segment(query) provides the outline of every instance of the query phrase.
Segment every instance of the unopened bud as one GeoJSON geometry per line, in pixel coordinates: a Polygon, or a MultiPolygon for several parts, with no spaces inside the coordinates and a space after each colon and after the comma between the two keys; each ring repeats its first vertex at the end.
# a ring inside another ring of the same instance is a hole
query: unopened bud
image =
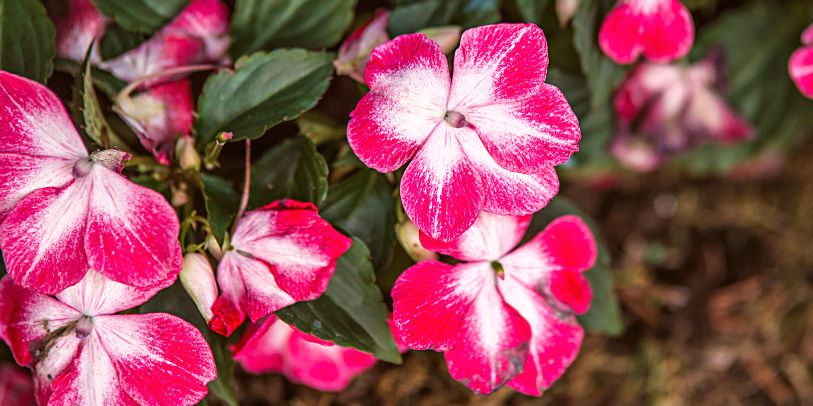
{"type": "Polygon", "coordinates": [[[405,219],[395,225],[397,239],[409,257],[415,261],[430,260],[435,260],[439,257],[437,254],[424,248],[420,243],[419,230],[409,219],[405,219]]]}
{"type": "Polygon", "coordinates": [[[382,9],[378,9],[371,20],[351,33],[341,45],[339,50],[337,59],[334,62],[334,66],[338,75],[346,75],[361,83],[365,83],[364,76],[364,72],[372,51],[378,46],[390,40],[387,30],[388,21],[390,13],[382,9]]]}
{"type": "Polygon", "coordinates": [[[574,17],[579,8],[581,1],[579,0],[556,0],[555,6],[555,10],[561,26],[563,27],[567,25],[570,20],[574,17]]]}
{"type": "Polygon", "coordinates": [[[176,147],[176,152],[181,169],[199,171],[201,166],[201,160],[200,156],[195,148],[194,142],[194,138],[190,136],[183,136],[178,139],[176,147]]]}
{"type": "Polygon", "coordinates": [[[182,272],[178,275],[184,288],[195,303],[200,313],[208,324],[213,316],[212,307],[217,297],[218,292],[212,267],[208,259],[204,254],[198,253],[189,253],[184,256],[182,272]]]}

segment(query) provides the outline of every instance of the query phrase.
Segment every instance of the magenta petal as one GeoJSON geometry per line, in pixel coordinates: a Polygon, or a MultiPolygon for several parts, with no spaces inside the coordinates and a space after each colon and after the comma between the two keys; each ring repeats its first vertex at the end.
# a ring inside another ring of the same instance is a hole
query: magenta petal
{"type": "Polygon", "coordinates": [[[207,393],[207,383],[215,379],[217,374],[212,353],[202,335],[195,327],[180,318],[166,314],[144,314],[140,315],[121,315],[99,316],[94,318],[94,327],[115,369],[122,390],[138,404],[163,405],[196,405],[207,393]]]}
{"type": "Polygon", "coordinates": [[[807,97],[813,99],[813,47],[804,47],[795,51],[792,55],[789,61],[789,72],[791,77],[801,92],[807,97]]]}
{"type": "Polygon", "coordinates": [[[30,365],[33,361],[31,350],[32,344],[44,338],[48,335],[80,317],[80,312],[60,302],[53,298],[21,287],[15,284],[10,277],[4,277],[0,282],[0,336],[10,347],[17,363],[21,365],[30,365]]]}
{"type": "Polygon", "coordinates": [[[510,278],[510,270],[508,276],[500,286],[507,303],[518,311],[522,318],[529,323],[532,335],[530,341],[527,358],[521,372],[508,383],[509,386],[523,393],[533,396],[539,396],[556,381],[576,358],[584,335],[583,331],[573,316],[562,315],[553,310],[539,294],[510,278]]]}
{"type": "Polygon", "coordinates": [[[508,305],[496,286],[496,274],[489,263],[481,262],[456,266],[457,271],[460,275],[458,289],[468,291],[468,307],[458,308],[463,316],[454,346],[444,354],[451,376],[460,381],[474,391],[483,394],[490,393],[506,383],[521,371],[528,354],[528,342],[531,337],[530,327],[517,311],[508,305]]]}
{"type": "Polygon", "coordinates": [[[579,216],[567,215],[558,218],[551,222],[536,238],[541,239],[545,251],[550,258],[552,263],[568,270],[584,271],[593,267],[597,259],[598,251],[594,237],[589,228],[579,216]]]}
{"type": "Polygon", "coordinates": [[[446,242],[434,239],[424,234],[420,235],[420,241],[424,248],[465,261],[496,261],[515,247],[524,235],[531,220],[531,216],[505,216],[482,212],[473,226],[456,239],[446,242]]]}
{"type": "Polygon", "coordinates": [[[437,44],[421,34],[411,34],[398,37],[376,48],[366,68],[366,81],[371,91],[365,95],[351,114],[347,136],[349,144],[355,153],[367,166],[382,172],[390,172],[404,165],[415,153],[444,118],[449,86],[448,62],[437,44]]]}
{"type": "Polygon", "coordinates": [[[588,281],[580,271],[572,271],[562,270],[551,274],[550,290],[556,299],[568,306],[577,314],[583,314],[587,312],[590,306],[592,298],[592,291],[588,281]]]}
{"type": "Polygon", "coordinates": [[[127,181],[123,176],[97,164],[89,176],[93,182],[85,244],[89,265],[109,278],[122,283],[138,287],[167,286],[173,283],[182,267],[181,247],[178,241],[179,223],[176,214],[164,197],[154,191],[127,181]]]}
{"type": "Polygon", "coordinates": [[[6,214],[25,196],[38,189],[52,187],[62,188],[73,180],[73,170],[74,162],[67,159],[47,157],[37,157],[14,153],[0,153],[0,223],[4,219],[6,214]]]}
{"type": "Polygon", "coordinates": [[[406,214],[421,231],[433,238],[443,240],[450,240],[458,237],[474,223],[481,210],[485,192],[479,175],[461,148],[458,137],[467,135],[472,131],[465,129],[455,129],[443,122],[430,136],[415,159],[409,164],[402,178],[400,188],[402,201],[406,214]]]}
{"type": "Polygon", "coordinates": [[[50,188],[39,189],[31,193],[17,204],[0,226],[0,249],[3,253],[9,275],[21,286],[49,294],[54,294],[80,281],[88,270],[84,238],[88,213],[87,203],[91,185],[87,179],[75,181],[62,189],[50,188]]]}
{"type": "Polygon", "coordinates": [[[602,25],[599,35],[599,44],[606,55],[618,63],[625,64],[632,63],[642,54],[649,60],[657,62],[668,62],[685,56],[691,48],[694,38],[694,27],[691,15],[686,7],[678,0],[622,0],[608,15],[602,25]]]}
{"type": "Polygon", "coordinates": [[[29,406],[35,404],[34,391],[34,387],[30,373],[26,370],[7,362],[0,363],[0,404],[7,406],[29,406]]]}

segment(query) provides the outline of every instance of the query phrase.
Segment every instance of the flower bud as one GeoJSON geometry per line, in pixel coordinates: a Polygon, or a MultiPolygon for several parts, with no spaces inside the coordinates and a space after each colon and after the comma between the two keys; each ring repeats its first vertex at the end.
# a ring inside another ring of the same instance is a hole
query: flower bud
{"type": "Polygon", "coordinates": [[[190,170],[199,171],[201,166],[201,159],[194,145],[194,138],[188,135],[185,135],[180,137],[176,146],[176,153],[178,157],[179,166],[185,170],[190,170]]]}
{"type": "Polygon", "coordinates": [[[409,219],[405,218],[404,220],[396,224],[395,228],[397,239],[410,258],[417,262],[424,260],[435,260],[439,257],[437,254],[424,248],[420,243],[419,230],[409,219]]]}
{"type": "Polygon", "coordinates": [[[387,42],[390,38],[386,30],[390,13],[382,9],[378,9],[371,20],[354,31],[347,37],[340,47],[337,58],[334,63],[337,74],[348,76],[361,83],[365,83],[364,76],[364,72],[368,61],[372,52],[377,46],[387,42]]]}
{"type": "Polygon", "coordinates": [[[179,277],[184,288],[195,303],[200,313],[207,323],[213,318],[212,306],[217,298],[217,287],[212,267],[208,259],[204,254],[198,253],[189,253],[184,256],[182,272],[181,270],[179,277]]]}
{"type": "Polygon", "coordinates": [[[556,0],[555,6],[555,10],[560,23],[560,26],[564,27],[574,16],[578,10],[581,2],[580,0],[556,0]]]}

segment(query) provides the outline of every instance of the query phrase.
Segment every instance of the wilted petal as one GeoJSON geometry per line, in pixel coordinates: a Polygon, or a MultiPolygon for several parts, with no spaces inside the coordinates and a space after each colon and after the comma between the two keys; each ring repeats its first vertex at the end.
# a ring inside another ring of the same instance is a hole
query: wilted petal
{"type": "Polygon", "coordinates": [[[484,212],[480,214],[475,224],[459,237],[449,242],[445,242],[433,239],[425,235],[421,235],[421,244],[427,249],[465,261],[496,261],[514,248],[524,235],[531,220],[531,216],[504,216],[484,212]]]}
{"type": "Polygon", "coordinates": [[[370,89],[351,114],[351,119],[348,125],[348,142],[355,153],[367,166],[382,172],[390,172],[404,165],[416,152],[433,131],[443,120],[446,110],[446,104],[449,86],[449,75],[448,62],[437,44],[422,34],[412,34],[399,37],[375,49],[366,70],[366,81],[370,89]]]}
{"type": "MultiPolygon", "coordinates": [[[[106,29],[108,19],[101,14],[90,0],[66,0],[65,4],[66,14],[56,17],[55,22],[58,56],[80,62],[84,60],[87,51],[94,39],[101,39],[106,29]]],[[[94,50],[91,59],[95,62],[99,61],[98,51],[94,50]]]]}
{"type": "Polygon", "coordinates": [[[171,23],[161,30],[166,34],[173,34],[190,36],[202,41],[204,49],[203,61],[216,62],[224,62],[228,60],[229,37],[228,33],[230,16],[228,7],[220,0],[192,0],[171,23]]]}
{"type": "Polygon", "coordinates": [[[602,25],[599,35],[599,44],[606,55],[617,63],[626,64],[634,62],[642,53],[649,61],[660,62],[668,62],[685,56],[691,48],[694,38],[694,27],[691,15],[686,7],[678,0],[621,0],[618,4],[607,16],[602,25]]]}
{"type": "Polygon", "coordinates": [[[306,385],[321,391],[339,391],[347,387],[353,378],[373,365],[377,361],[372,355],[350,348],[338,346],[302,332],[277,319],[273,315],[250,327],[234,351],[234,356],[244,369],[253,373],[282,373],[292,382],[306,385]]]}

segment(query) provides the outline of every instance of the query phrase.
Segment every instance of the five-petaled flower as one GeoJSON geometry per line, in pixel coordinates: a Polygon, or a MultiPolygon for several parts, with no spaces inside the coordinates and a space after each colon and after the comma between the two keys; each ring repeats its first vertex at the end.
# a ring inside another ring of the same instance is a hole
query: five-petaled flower
{"type": "Polygon", "coordinates": [[[813,99],[813,23],[804,30],[801,39],[804,46],[796,50],[791,56],[789,63],[789,73],[799,90],[807,97],[813,99]]]}
{"type": "Polygon", "coordinates": [[[33,81],[0,71],[0,222],[0,245],[9,274],[18,285],[48,294],[55,294],[80,281],[91,268],[116,281],[137,287],[166,286],[172,284],[182,267],[181,248],[178,241],[179,221],[173,209],[159,193],[128,181],[119,173],[130,155],[116,150],[103,150],[89,154],[59,99],[47,88],[33,81]]]}
{"type": "Polygon", "coordinates": [[[5,276],[0,283],[0,337],[9,345],[18,364],[31,367],[35,376],[36,396],[39,404],[104,405],[194,405],[207,395],[207,383],[215,379],[216,370],[212,353],[200,332],[190,324],[177,317],[163,313],[143,314],[115,314],[144,303],[156,293],[157,289],[140,289],[121,284],[90,270],[79,283],[66,289],[53,297],[22,288],[5,276]]]}
{"type": "Polygon", "coordinates": [[[373,355],[352,348],[342,347],[303,332],[281,321],[270,314],[267,318],[251,325],[237,345],[232,348],[234,357],[246,371],[259,374],[266,373],[281,373],[292,382],[306,385],[321,391],[340,391],[347,387],[354,377],[375,365],[376,359],[373,355]]]}
{"type": "Polygon", "coordinates": [[[324,293],[335,270],[336,262],[351,246],[352,240],[338,232],[325,220],[321,218],[313,204],[286,199],[249,212],[239,219],[228,250],[223,256],[218,267],[217,280],[222,293],[211,307],[214,315],[208,325],[215,331],[229,336],[247,315],[253,323],[274,311],[300,301],[314,300],[324,293]]]}
{"type": "Polygon", "coordinates": [[[736,114],[717,91],[721,81],[721,58],[714,55],[694,65],[684,66],[643,63],[633,69],[615,94],[614,105],[618,120],[618,131],[610,147],[613,155],[627,166],[640,171],[652,170],[674,155],[701,144],[710,142],[731,143],[749,139],[753,133],[751,126],[736,114]]]}
{"type": "Polygon", "coordinates": [[[529,227],[530,217],[501,216],[483,213],[474,226],[454,241],[443,242],[424,235],[421,240],[425,247],[463,261],[455,265],[434,261],[423,261],[407,269],[398,279],[392,292],[394,306],[393,321],[397,338],[411,349],[430,349],[443,352],[451,375],[476,392],[486,394],[505,384],[523,393],[538,396],[561,376],[577,355],[584,333],[573,315],[588,311],[592,296],[590,287],[582,273],[593,266],[597,257],[597,248],[589,228],[576,216],[566,216],[556,219],[528,243],[512,251],[529,227]]]}
{"type": "Polygon", "coordinates": [[[554,86],[544,83],[548,64],[547,44],[542,30],[534,24],[497,24],[470,29],[463,33],[454,61],[454,78],[450,79],[448,62],[440,47],[421,33],[400,36],[374,50],[365,73],[366,82],[370,89],[353,111],[348,126],[348,140],[355,153],[368,166],[382,172],[392,172],[411,160],[402,177],[400,188],[404,210],[418,228],[432,237],[448,241],[459,236],[475,222],[481,211],[501,214],[524,215],[539,211],[557,193],[559,185],[554,166],[565,162],[578,148],[580,133],[577,119],[562,93],[554,86]]]}
{"type": "Polygon", "coordinates": [[[599,45],[606,55],[617,63],[626,64],[634,62],[642,55],[648,60],[655,62],[668,62],[681,58],[687,54],[691,48],[694,40],[694,24],[688,9],[678,0],[621,0],[607,16],[602,25],[599,35],[599,45]]]}

